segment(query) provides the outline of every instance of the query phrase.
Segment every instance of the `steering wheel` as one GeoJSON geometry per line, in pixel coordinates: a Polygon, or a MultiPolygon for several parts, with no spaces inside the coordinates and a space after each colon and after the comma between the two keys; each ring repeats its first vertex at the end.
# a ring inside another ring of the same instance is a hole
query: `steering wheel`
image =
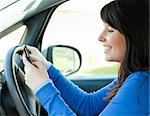
{"type": "Polygon", "coordinates": [[[38,116],[40,115],[40,111],[41,107],[37,99],[34,95],[32,91],[26,86],[24,78],[24,73],[21,69],[17,64],[17,61],[20,61],[21,63],[20,52],[23,52],[23,47],[15,46],[10,49],[6,57],[5,64],[5,71],[6,81],[10,95],[12,98],[16,106],[17,112],[18,110],[19,115],[24,116],[38,116]]]}

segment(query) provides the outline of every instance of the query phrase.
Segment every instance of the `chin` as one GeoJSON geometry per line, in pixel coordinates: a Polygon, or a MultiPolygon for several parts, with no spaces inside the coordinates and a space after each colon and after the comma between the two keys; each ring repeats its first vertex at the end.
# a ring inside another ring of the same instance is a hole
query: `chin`
{"type": "Polygon", "coordinates": [[[105,57],[105,60],[109,62],[118,62],[118,61],[110,57],[105,57]]]}
{"type": "Polygon", "coordinates": [[[106,61],[111,62],[116,62],[121,63],[121,61],[113,59],[107,58],[105,58],[106,61]]]}
{"type": "Polygon", "coordinates": [[[106,52],[105,55],[105,60],[109,62],[113,61],[113,58],[111,54],[106,52]]]}
{"type": "Polygon", "coordinates": [[[110,60],[106,59],[106,61],[111,62],[116,62],[114,60],[110,60]]]}
{"type": "Polygon", "coordinates": [[[110,62],[114,61],[113,60],[109,58],[105,58],[106,61],[110,62]]]}

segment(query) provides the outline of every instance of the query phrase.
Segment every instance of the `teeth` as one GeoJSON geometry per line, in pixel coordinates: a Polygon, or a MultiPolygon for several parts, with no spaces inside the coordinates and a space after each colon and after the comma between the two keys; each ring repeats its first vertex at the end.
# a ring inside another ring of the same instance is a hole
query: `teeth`
{"type": "Polygon", "coordinates": [[[108,46],[104,46],[104,53],[107,53],[110,49],[110,47],[108,46]]]}
{"type": "Polygon", "coordinates": [[[104,46],[104,50],[109,50],[109,47],[108,46],[104,46]]]}

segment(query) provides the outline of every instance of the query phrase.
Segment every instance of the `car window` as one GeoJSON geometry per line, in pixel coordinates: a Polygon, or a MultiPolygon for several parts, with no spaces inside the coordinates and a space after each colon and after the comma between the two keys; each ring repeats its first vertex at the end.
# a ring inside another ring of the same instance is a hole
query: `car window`
{"type": "Polygon", "coordinates": [[[0,39],[0,70],[1,72],[4,68],[5,57],[9,49],[14,46],[18,45],[21,40],[23,34],[26,28],[26,26],[24,25],[22,26],[16,30],[12,32],[0,39]]]}
{"type": "Polygon", "coordinates": [[[103,24],[100,18],[100,8],[104,5],[111,0],[81,0],[72,0],[65,3],[58,7],[52,16],[50,20],[44,35],[42,47],[42,49],[44,49],[51,45],[62,44],[68,45],[72,46],[76,48],[81,52],[82,58],[82,65],[80,70],[75,74],[74,75],[86,76],[87,75],[93,76],[100,75],[116,75],[118,70],[119,64],[115,63],[106,62],[104,57],[103,48],[101,44],[98,40],[98,36],[99,36],[103,28],[103,24]]]}

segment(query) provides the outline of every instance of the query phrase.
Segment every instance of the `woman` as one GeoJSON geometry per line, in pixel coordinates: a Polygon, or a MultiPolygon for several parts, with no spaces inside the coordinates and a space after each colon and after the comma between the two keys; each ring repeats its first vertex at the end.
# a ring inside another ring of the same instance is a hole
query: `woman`
{"type": "Polygon", "coordinates": [[[58,70],[49,62],[42,56],[38,50],[30,46],[27,46],[31,53],[30,57],[32,61],[32,64],[28,61],[24,54],[23,61],[25,65],[26,79],[26,84],[33,90],[35,94],[39,99],[41,103],[47,111],[49,115],[72,115],[77,115],[92,116],[99,115],[103,116],[112,115],[141,115],[149,115],[149,5],[148,0],[117,0],[111,2],[103,7],[101,11],[101,16],[104,23],[104,29],[99,37],[99,41],[102,42],[105,50],[105,59],[108,61],[120,62],[120,69],[118,73],[118,78],[116,79],[108,85],[94,93],[86,93],[64,77],[60,71],[58,70]]]}

